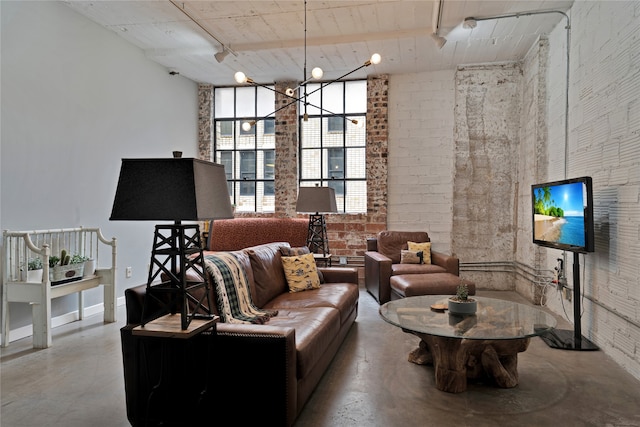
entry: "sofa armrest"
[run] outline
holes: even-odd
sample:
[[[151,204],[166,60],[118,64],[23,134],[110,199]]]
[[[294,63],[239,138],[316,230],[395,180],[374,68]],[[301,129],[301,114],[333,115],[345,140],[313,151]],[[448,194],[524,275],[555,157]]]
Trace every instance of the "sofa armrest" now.
[[[455,274],[453,275],[459,276],[459,260],[457,257],[434,251],[431,251],[431,259],[432,263],[440,266],[446,269],[448,273]]]
[[[364,253],[365,273],[365,286],[368,292],[377,299],[380,304],[384,304],[390,300],[391,290],[390,285],[391,269],[392,263],[391,259],[378,252],[368,251]]]
[[[356,268],[348,267],[319,267],[318,270],[321,271],[324,277],[324,281],[327,283],[351,283],[358,284],[358,272]]]

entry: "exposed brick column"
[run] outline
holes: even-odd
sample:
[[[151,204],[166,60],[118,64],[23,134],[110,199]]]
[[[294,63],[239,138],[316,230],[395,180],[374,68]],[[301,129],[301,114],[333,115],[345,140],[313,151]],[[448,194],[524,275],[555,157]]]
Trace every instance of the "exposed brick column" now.
[[[366,238],[375,236],[379,231],[386,229],[387,209],[387,181],[388,137],[388,86],[389,80],[387,75],[371,77],[367,79],[366,167],[367,189],[367,214],[335,214],[327,215],[329,243],[332,254],[336,257],[343,256],[350,257],[363,255],[366,250]]]
[[[275,140],[276,151],[275,162],[275,217],[293,217],[297,215],[295,209],[297,197],[298,175],[298,122],[297,101],[283,94],[288,87],[297,87],[297,82],[281,82],[275,84],[276,93],[275,104],[275,110],[286,107],[275,113],[275,127],[276,131]]]
[[[198,119],[198,158],[209,161],[213,161],[212,155],[213,137],[212,129],[213,130],[214,87],[210,84],[198,84],[198,91],[199,106]]]
[[[381,231],[374,228],[379,225],[386,227],[388,202],[387,197],[388,151],[388,97],[389,79],[388,75],[368,77],[367,84],[367,140],[366,157],[368,192],[367,206],[368,222],[373,227],[371,231]]]

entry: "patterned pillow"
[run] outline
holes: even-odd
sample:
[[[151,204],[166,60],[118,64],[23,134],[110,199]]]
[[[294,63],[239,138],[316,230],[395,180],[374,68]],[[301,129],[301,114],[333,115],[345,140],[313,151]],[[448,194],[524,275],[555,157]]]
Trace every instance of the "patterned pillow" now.
[[[422,242],[420,243],[408,241],[407,243],[409,251],[423,251],[423,264],[431,264],[431,242]]]
[[[307,254],[287,257],[283,256],[282,261],[283,267],[289,288],[289,291],[293,293],[313,289],[317,289],[320,287],[320,283],[313,254]]]
[[[401,264],[423,264],[423,251],[417,251],[401,250]]]
[[[307,254],[311,253],[310,252],[309,248],[306,246],[292,248],[287,246],[281,246],[280,251],[281,255],[286,257],[297,256]],[[321,284],[325,282],[323,272],[317,269],[317,273]]]
[[[282,256],[288,257],[309,254],[310,252],[309,248],[307,246],[297,247],[294,248],[285,246],[281,246],[279,249]]]

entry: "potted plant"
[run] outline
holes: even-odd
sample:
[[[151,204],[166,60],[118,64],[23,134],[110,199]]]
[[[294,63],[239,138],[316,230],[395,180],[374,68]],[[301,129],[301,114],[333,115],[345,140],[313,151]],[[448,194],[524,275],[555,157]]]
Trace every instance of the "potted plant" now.
[[[43,270],[43,266],[42,261],[40,257],[36,257],[28,260],[27,267],[27,273],[26,282],[35,282],[37,283],[42,282]]]
[[[475,299],[467,297],[469,293],[467,285],[461,282],[457,287],[456,291],[456,295],[449,298],[448,303],[448,307],[449,313],[455,314],[468,315],[475,314],[477,309],[477,302]]]
[[[79,280],[83,275],[85,257],[76,254],[71,257],[64,248],[61,252],[60,257],[51,256],[49,261],[51,269],[50,272],[50,279],[53,284],[75,280]]]

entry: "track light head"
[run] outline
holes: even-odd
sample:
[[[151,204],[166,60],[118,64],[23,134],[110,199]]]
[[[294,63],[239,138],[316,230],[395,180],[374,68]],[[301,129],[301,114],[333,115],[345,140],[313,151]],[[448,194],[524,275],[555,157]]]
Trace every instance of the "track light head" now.
[[[462,25],[463,25],[463,28],[468,29],[472,29],[476,28],[477,24],[477,20],[475,18],[471,17],[466,17],[468,18],[465,18]]]
[[[222,51],[218,52],[214,55],[215,60],[219,63],[222,63],[229,53],[229,49],[228,51],[223,45],[223,47]]]
[[[435,33],[432,33],[431,36],[432,38],[435,42],[437,47],[440,49],[445,45],[447,41],[446,38],[442,37]]]

